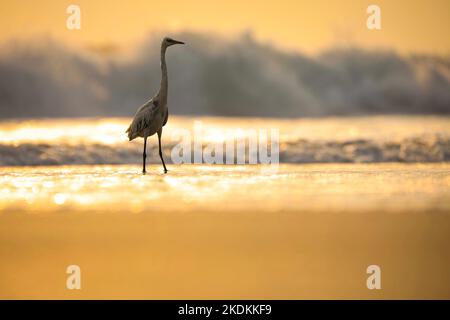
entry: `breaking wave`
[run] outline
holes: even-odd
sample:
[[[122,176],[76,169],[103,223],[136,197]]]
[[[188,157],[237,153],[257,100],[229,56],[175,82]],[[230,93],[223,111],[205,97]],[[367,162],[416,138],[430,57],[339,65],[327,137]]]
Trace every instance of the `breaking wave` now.
[[[362,163],[385,162],[441,162],[450,161],[450,139],[445,139],[441,137],[417,137],[397,142],[390,142],[380,143],[368,140],[360,140],[340,142],[332,141],[318,142],[303,140],[293,141],[286,143],[281,143],[280,150],[280,163],[334,163],[351,162]],[[127,164],[140,163],[142,156],[141,146],[131,145],[112,146],[99,144],[55,145],[38,143],[40,144],[0,145],[0,166],[31,165],[59,165],[82,164]],[[148,163],[159,163],[158,151],[155,145],[148,148]],[[168,163],[170,163],[170,154],[174,143],[168,143],[164,148],[164,153]]]
[[[169,49],[168,54],[170,85],[170,110],[172,114],[193,115],[272,117],[314,117],[336,115],[403,114],[450,114],[450,58],[431,56],[403,56],[391,51],[335,48],[313,57],[297,53],[284,52],[270,45],[258,42],[249,33],[233,39],[208,34],[183,32],[175,35],[189,44],[182,48]],[[135,53],[126,57],[111,53],[74,50],[50,39],[38,39],[33,42],[21,42],[7,43],[1,47],[0,62],[0,118],[24,117],[130,116],[150,96],[157,91],[160,79],[159,56],[160,34],[151,36],[138,47]]]
[[[380,117],[311,119],[290,119],[214,118],[173,117],[163,133],[163,142],[165,158],[170,163],[171,153],[182,137],[175,131],[181,128],[187,130],[187,135],[191,134],[193,143],[195,138],[192,123],[201,120],[204,128],[202,134],[203,148],[213,143],[217,143],[218,128],[223,131],[241,128],[245,130],[279,129],[279,162],[284,163],[355,162],[362,163],[385,162],[441,162],[450,161],[450,117],[408,117],[378,116]],[[0,166],[31,165],[102,164],[125,164],[140,163],[142,158],[142,139],[128,142],[124,132],[130,119],[60,119],[49,120],[12,121],[0,122]],[[148,146],[148,162],[159,163],[156,137],[151,137]],[[245,148],[248,154],[248,143],[243,147],[234,142],[235,148]],[[224,159],[227,153],[224,146]],[[195,148],[191,147],[192,153]]]

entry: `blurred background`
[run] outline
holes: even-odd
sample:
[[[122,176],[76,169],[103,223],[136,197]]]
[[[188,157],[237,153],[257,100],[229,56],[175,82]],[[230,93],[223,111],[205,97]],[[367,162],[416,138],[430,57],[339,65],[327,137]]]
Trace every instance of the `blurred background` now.
[[[74,1],[59,1],[41,0],[36,4],[24,0],[0,2],[0,118],[45,117],[132,116],[137,108],[157,91],[160,79],[159,50],[161,38],[166,35],[187,42],[187,46],[168,49],[170,89],[169,105],[171,114],[188,115],[273,117],[314,117],[340,115],[403,114],[450,114],[450,2],[445,0],[377,1],[381,9],[381,30],[370,30],[366,28],[367,8],[372,2],[363,0],[325,1],[227,1],[221,2],[201,1],[135,1],[125,4],[120,1],[75,1],[81,7],[81,30],[66,29],[67,7]]]
[[[0,298],[58,298],[285,299],[305,298],[362,299],[386,298],[445,299],[450,298],[450,116],[450,0],[313,0],[242,1],[66,0],[0,0]],[[173,133],[178,129],[192,130],[196,121],[201,122],[203,146],[223,146],[225,132],[235,133],[237,129],[278,129],[279,164],[274,172],[263,172],[262,165],[170,165],[171,152],[182,137]],[[141,175],[143,139],[128,141],[125,131],[138,107],[157,92],[160,82],[160,41],[166,34],[188,44],[167,49],[170,117],[161,139],[169,173],[163,175],[156,137],[150,137],[148,147],[148,175]],[[66,290],[66,267],[75,263],[82,268],[82,290]],[[382,268],[383,290],[367,290],[367,266],[375,264]],[[81,30],[68,30],[66,9],[74,3],[81,8]],[[381,8],[381,30],[369,30],[366,25],[370,3]]]

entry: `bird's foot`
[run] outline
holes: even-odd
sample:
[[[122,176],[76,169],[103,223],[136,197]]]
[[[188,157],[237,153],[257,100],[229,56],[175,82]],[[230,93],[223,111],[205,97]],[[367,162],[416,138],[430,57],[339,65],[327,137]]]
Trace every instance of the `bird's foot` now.
[[[145,169],[144,171],[143,169],[142,174],[145,175],[146,173]]]
[[[164,174],[167,174],[168,170],[166,169],[164,169]]]

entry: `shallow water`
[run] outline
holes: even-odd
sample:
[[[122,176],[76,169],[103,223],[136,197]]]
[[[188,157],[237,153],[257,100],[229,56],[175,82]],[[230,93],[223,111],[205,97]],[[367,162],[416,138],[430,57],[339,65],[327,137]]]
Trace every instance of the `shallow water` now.
[[[163,174],[161,165],[149,165],[147,175],[142,175],[140,166],[130,165],[90,166],[0,167],[0,212],[20,211],[41,213],[46,212],[89,211],[135,213],[182,212],[196,210],[207,210],[273,212],[307,210],[330,210],[334,212],[375,210],[388,211],[450,211],[450,163],[424,164],[411,164],[390,163],[386,164],[323,164],[266,166],[258,165],[170,165],[168,174]]]
[[[279,131],[279,161],[285,163],[321,163],[352,162],[356,163],[389,162],[435,162],[450,161],[450,116],[386,116],[307,119],[267,119],[249,118],[181,117],[173,116],[164,129],[163,144],[166,160],[170,162],[172,148],[180,142],[180,129],[184,132],[181,136],[190,135],[193,141],[196,128],[201,128],[199,135],[203,141],[202,146],[238,137],[245,139],[250,135],[248,131],[268,130],[275,129]],[[125,131],[131,120],[130,118],[100,118],[98,119],[72,119],[12,120],[0,122],[0,165],[53,165],[76,164],[126,164],[139,163],[142,156],[142,138],[128,143]],[[149,162],[159,163],[156,137],[149,139]]]
[[[280,134],[280,165],[168,165],[169,173],[164,175],[155,149],[156,139],[150,138],[148,175],[142,175],[140,163],[142,141],[127,142],[124,131],[130,119],[72,119],[9,121],[0,123],[0,268],[0,298],[55,298],[218,299],[223,298],[246,299],[349,298],[370,299],[393,298],[450,298],[450,155],[450,117],[396,117],[377,117],[281,120],[202,118],[204,145],[221,140],[223,131],[231,129],[278,129]],[[165,157],[170,163],[170,150],[178,141],[171,136],[179,127],[192,131],[194,118],[172,117],[163,137]],[[82,290],[66,290],[66,267],[72,264],[80,265],[82,273]],[[368,290],[366,268],[374,263],[382,269],[382,290]]]
[[[334,164],[280,165],[277,172],[266,173],[261,166],[171,165],[165,176],[160,165],[149,166],[147,175],[140,174],[140,165],[103,166],[0,167],[0,298],[66,299],[117,298],[152,299],[258,299],[338,298],[342,299],[427,298],[450,298],[450,250],[450,163],[421,164]],[[373,264],[380,265],[382,272],[382,290],[368,290],[366,286],[366,268]],[[81,266],[82,290],[66,290],[66,267],[73,264]]]

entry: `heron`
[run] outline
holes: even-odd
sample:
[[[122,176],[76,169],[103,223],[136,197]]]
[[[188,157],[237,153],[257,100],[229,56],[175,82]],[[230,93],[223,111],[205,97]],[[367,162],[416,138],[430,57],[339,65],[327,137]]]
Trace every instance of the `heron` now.
[[[167,47],[178,44],[184,44],[184,42],[178,41],[168,37],[166,37],[162,40],[160,53],[161,75],[161,79],[160,88],[157,94],[139,108],[126,132],[130,141],[138,137],[144,138],[143,161],[143,168],[142,173],[146,174],[146,154],[147,138],[157,133],[158,137],[159,155],[164,169],[164,173],[167,173],[167,169],[164,160],[161,147],[161,142],[162,130],[168,120],[168,108],[167,104],[168,94],[168,78],[165,54]]]

